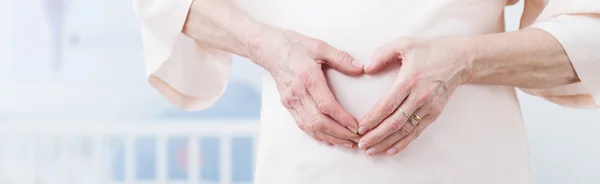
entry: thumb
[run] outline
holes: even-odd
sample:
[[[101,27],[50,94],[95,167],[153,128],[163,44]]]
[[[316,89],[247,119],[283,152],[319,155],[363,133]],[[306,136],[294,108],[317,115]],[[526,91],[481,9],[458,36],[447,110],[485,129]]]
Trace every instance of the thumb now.
[[[324,42],[320,42],[316,49],[315,59],[324,64],[326,64],[346,74],[355,75],[359,74],[363,72],[364,65],[356,60],[348,53],[337,49]]]
[[[398,40],[388,43],[382,46],[375,50],[373,54],[371,59],[371,63],[367,64],[364,68],[366,74],[373,74],[380,71],[384,68],[389,64],[395,62],[400,62],[403,53],[407,50],[411,48],[413,44],[412,41],[405,39],[398,39]]]

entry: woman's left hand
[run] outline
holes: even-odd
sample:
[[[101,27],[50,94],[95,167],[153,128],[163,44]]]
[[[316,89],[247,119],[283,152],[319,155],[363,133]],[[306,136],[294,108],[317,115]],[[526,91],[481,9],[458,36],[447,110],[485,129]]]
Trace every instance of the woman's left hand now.
[[[391,62],[401,62],[402,65],[391,91],[380,100],[359,122],[359,133],[364,135],[359,142],[359,148],[366,150],[368,155],[373,155],[385,152],[392,156],[407,147],[409,143],[419,136],[425,128],[438,118],[456,88],[467,81],[469,77],[470,56],[466,50],[466,42],[458,39],[428,40],[409,38],[402,38],[384,45],[375,51],[370,66],[365,67],[365,73],[370,74],[378,72]]]

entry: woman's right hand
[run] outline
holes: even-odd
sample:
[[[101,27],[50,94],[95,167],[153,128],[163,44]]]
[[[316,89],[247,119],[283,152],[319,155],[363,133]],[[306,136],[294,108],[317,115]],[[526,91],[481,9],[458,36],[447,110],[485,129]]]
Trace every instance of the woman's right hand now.
[[[363,73],[363,65],[355,60],[347,53],[334,48],[323,41],[307,37],[291,31],[274,28],[264,28],[258,37],[253,38],[254,42],[248,52],[249,59],[261,66],[271,74],[275,81],[283,104],[291,114],[300,128],[315,139],[328,145],[337,144],[352,148],[360,137],[357,133],[358,122],[354,116],[344,110],[342,106],[337,102],[329,88],[322,68],[324,64],[350,75],[355,75]]]
[[[288,108],[300,128],[319,141],[344,145],[352,148],[354,144],[351,140],[358,141],[359,137],[357,133],[358,122],[352,115],[345,111],[335,99],[328,86],[322,68],[322,64],[326,64],[348,74],[359,74],[363,72],[363,66],[359,63],[355,62],[349,54],[336,49],[322,41],[311,38],[289,31],[267,26],[253,19],[230,0],[193,0],[182,32],[207,47],[246,57],[266,69],[275,79],[284,106]],[[150,7],[145,7],[146,11],[154,10],[154,6],[160,6],[162,3],[142,3],[147,4],[157,4]],[[166,27],[160,24],[152,24],[156,30]],[[157,16],[155,11],[150,11],[147,16]],[[171,16],[171,11],[166,15]]]

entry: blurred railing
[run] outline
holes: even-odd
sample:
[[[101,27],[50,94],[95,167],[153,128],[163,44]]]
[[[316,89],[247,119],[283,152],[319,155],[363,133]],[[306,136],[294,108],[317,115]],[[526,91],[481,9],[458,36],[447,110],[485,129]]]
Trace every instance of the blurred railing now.
[[[212,120],[208,123],[204,119],[202,123],[182,122],[163,124],[133,124],[128,122],[104,124],[96,123],[73,123],[43,122],[43,124],[21,123],[10,123],[10,125],[0,126],[0,183],[5,184],[96,184],[119,183],[129,184],[140,183],[156,184],[177,183],[216,183],[202,181],[199,172],[202,168],[197,164],[187,164],[188,176],[186,181],[172,181],[168,178],[167,157],[167,143],[168,137],[181,136],[188,138],[187,147],[188,163],[199,163],[198,157],[189,155],[199,155],[199,137],[214,136],[220,139],[219,183],[226,184],[232,183],[232,169],[231,164],[232,138],[243,136],[256,136],[258,131],[258,125],[255,121],[235,120]],[[156,141],[156,179],[152,181],[137,181],[136,176],[136,157],[135,151],[137,138],[142,136],[154,136]],[[110,176],[107,142],[114,138],[121,138],[124,142],[124,182],[111,181]]]

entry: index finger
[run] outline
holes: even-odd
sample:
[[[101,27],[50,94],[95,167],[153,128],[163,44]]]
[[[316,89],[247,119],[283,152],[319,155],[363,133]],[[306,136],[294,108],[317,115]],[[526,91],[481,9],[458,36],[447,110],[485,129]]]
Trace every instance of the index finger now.
[[[358,122],[356,118],[345,110],[337,101],[331,91],[326,82],[323,72],[320,69],[318,72],[314,72],[311,76],[312,80],[306,84],[307,89],[310,95],[313,99],[321,112],[329,116],[339,123],[343,125],[356,134],[358,130]]]
[[[324,42],[320,41],[322,42],[317,42],[317,47],[315,55],[315,59],[317,59],[317,63],[324,63],[344,73],[352,75],[356,75],[362,73],[364,68],[363,64],[357,61],[348,53],[337,49]]]
[[[364,68],[365,73],[369,74],[373,74],[381,70],[386,66],[392,62],[398,62],[401,60],[400,56],[406,51],[412,47],[415,43],[411,39],[403,38],[399,38],[380,47],[375,50],[371,59],[371,63]]]
[[[359,125],[358,133],[363,134],[368,131],[372,129],[378,125],[387,117],[393,113],[400,105],[408,95],[410,92],[409,86],[400,84],[396,84],[389,93],[380,100],[377,103],[372,109],[368,111],[366,115],[360,120]]]

